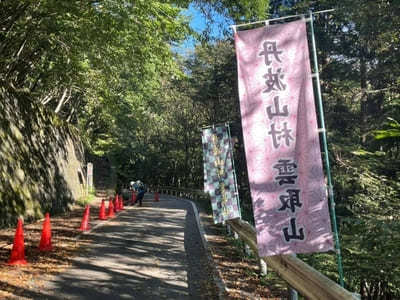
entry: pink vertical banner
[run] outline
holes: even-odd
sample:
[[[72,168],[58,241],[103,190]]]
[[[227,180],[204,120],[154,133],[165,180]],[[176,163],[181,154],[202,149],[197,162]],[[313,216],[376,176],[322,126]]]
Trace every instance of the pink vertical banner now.
[[[322,165],[312,83],[307,38],[306,23],[302,20],[284,24],[274,25],[235,33],[235,42],[238,68],[240,104],[248,172],[256,227],[259,255],[264,256],[297,253],[323,252],[333,249],[333,244],[326,189]]]

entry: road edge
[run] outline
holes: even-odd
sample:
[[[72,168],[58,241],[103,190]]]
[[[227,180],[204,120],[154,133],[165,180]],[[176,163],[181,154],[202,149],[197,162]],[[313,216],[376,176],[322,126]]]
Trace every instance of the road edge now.
[[[210,265],[213,271],[213,280],[218,290],[218,300],[225,300],[228,292],[227,286],[221,277],[213,259],[211,250],[208,244],[207,236],[204,230],[203,226],[201,222],[199,213],[196,205],[193,201],[186,199],[175,197],[177,200],[189,202],[192,206],[196,221],[197,225],[201,238],[203,247],[205,251],[209,265]]]

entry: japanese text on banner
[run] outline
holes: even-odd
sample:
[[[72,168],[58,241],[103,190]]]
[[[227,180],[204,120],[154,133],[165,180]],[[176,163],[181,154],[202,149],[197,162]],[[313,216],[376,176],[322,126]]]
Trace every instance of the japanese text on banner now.
[[[261,256],[268,256],[282,254],[329,251],[332,247],[332,237],[319,143],[307,44],[306,27],[303,20],[279,25],[274,25],[246,31],[240,31],[235,34],[235,41],[238,65],[240,103],[247,164],[256,225],[258,249]]]

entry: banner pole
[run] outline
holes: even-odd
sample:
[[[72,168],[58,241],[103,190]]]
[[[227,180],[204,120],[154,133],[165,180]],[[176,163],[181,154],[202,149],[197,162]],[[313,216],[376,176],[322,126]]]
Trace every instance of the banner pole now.
[[[271,22],[283,20],[290,18],[304,17],[306,15],[302,14],[298,14],[296,15],[292,15],[286,16],[270,19],[252,22],[234,25],[230,25],[230,26],[235,33],[238,27],[239,27],[257,24],[264,23],[266,27]],[[314,14],[320,14],[334,11],[334,9],[328,9],[326,10],[318,11],[311,13]]]
[[[335,247],[337,256],[337,260],[339,276],[340,285],[343,287],[344,286],[343,273],[342,259],[339,240],[336,217],[335,209],[335,205],[332,181],[330,168],[330,164],[328,150],[327,138],[326,134],[322,98],[320,83],[318,63],[317,58],[316,45],[314,31],[313,20],[313,16],[312,11],[309,11],[310,22],[311,30],[312,48],[313,52],[313,60],[315,76],[317,84],[317,91],[318,105],[319,115],[323,144],[325,165],[328,184],[328,193],[332,223],[334,234]]]
[[[235,192],[237,197],[238,207],[240,218],[241,220],[242,218],[241,209],[239,195],[238,187],[237,182],[236,172],[233,154],[233,150],[232,146],[231,137],[230,127],[229,123],[225,123],[226,128],[227,127],[229,142],[229,149],[231,157],[233,171],[235,188]]]

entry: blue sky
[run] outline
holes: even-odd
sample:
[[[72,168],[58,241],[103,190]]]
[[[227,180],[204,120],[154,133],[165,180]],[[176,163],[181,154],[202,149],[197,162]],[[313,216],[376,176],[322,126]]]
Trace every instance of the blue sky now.
[[[189,16],[191,19],[190,25],[196,32],[200,33],[206,28],[207,22],[206,18],[201,12],[201,11],[192,4],[190,4],[189,9],[184,11],[184,15]],[[227,30],[230,24],[232,24],[230,20],[227,19],[223,16],[214,11],[213,16],[214,23],[211,28],[211,33],[212,37],[222,37],[221,27]],[[175,51],[183,55],[187,54],[193,51],[194,47],[197,42],[193,38],[189,38],[180,45],[174,47],[174,51]]]

